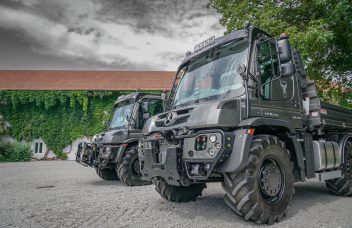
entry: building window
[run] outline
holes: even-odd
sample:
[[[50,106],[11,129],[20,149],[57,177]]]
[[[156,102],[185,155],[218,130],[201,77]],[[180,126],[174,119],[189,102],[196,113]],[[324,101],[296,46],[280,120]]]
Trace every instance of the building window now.
[[[41,142],[36,142],[35,144],[35,148],[34,153],[42,153],[43,143]]]

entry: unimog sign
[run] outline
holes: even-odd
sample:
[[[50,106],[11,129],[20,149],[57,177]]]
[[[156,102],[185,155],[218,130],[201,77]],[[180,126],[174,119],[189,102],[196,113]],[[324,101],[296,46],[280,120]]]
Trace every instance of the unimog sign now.
[[[189,53],[178,69],[174,84],[167,100],[166,112],[153,116],[145,123],[142,140],[139,144],[139,157],[143,179],[154,183],[156,191],[165,199],[176,202],[186,202],[195,199],[202,194],[207,182],[220,182],[225,192],[225,201],[235,213],[247,220],[262,224],[277,222],[286,216],[287,207],[292,197],[294,182],[315,178],[325,182],[328,190],[337,195],[352,196],[352,111],[321,102],[318,96],[314,82],[306,79],[306,73],[299,52],[290,46],[288,34],[283,33],[279,38],[275,38],[263,31],[248,24],[243,29],[215,39],[212,45],[196,48],[196,53]]]

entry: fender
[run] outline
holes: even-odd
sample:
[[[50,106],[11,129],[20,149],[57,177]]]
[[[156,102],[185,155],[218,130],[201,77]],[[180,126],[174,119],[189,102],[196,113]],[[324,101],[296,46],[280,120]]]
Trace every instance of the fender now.
[[[295,132],[294,129],[289,121],[276,119],[260,117],[254,117],[256,118],[252,118],[241,121],[238,126],[240,127],[244,127],[248,126],[249,127],[254,126],[252,127],[265,126],[270,126],[281,127],[285,128],[289,130],[289,132],[293,133]]]
[[[113,163],[118,164],[121,162],[124,152],[131,144],[135,144],[139,145],[138,144],[139,139],[137,138],[131,138],[127,140],[126,140],[121,144],[120,145],[117,151],[117,153],[113,161]]]
[[[235,137],[232,153],[229,157],[218,169],[221,172],[233,172],[238,171],[244,168],[248,164],[248,160],[249,150],[253,137],[253,136],[247,133],[247,129],[242,129],[234,131]],[[240,122],[239,127],[254,127],[265,126],[282,127],[288,130],[285,138],[291,142],[297,159],[297,165],[299,169],[299,179],[305,181],[304,167],[304,163],[303,154],[301,146],[297,140],[296,136],[293,134],[294,130],[291,124],[287,121],[283,120],[279,120],[267,118],[256,117],[254,118],[248,119]]]
[[[229,157],[218,169],[221,172],[232,172],[240,170],[245,167],[248,163],[248,153],[252,140],[253,136],[249,134],[247,134],[247,129],[242,129],[240,130],[236,130],[234,133],[235,137],[232,149],[232,152]]]

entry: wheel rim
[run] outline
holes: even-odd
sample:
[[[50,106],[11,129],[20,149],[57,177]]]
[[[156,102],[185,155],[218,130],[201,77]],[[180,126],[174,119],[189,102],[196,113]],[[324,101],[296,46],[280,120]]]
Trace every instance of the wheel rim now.
[[[264,159],[260,168],[258,178],[259,183],[261,191],[261,193],[265,201],[269,204],[275,204],[281,200],[284,191],[285,183],[284,176],[284,172],[279,163],[274,157],[269,156]]]
[[[132,171],[133,171],[135,175],[140,176],[141,176],[141,172],[140,168],[139,161],[138,159],[135,159],[132,165]]]

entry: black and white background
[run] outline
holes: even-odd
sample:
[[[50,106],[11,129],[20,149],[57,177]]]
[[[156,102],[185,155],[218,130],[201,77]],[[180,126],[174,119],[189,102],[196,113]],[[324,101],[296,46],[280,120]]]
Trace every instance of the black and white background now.
[[[220,36],[224,33],[225,29],[219,22],[220,15],[208,6],[209,2],[205,0],[108,0],[104,1],[90,0],[0,0],[0,70],[12,69],[17,70],[59,70],[63,69],[74,70],[175,70],[187,51],[192,50],[196,44],[214,35]]]

